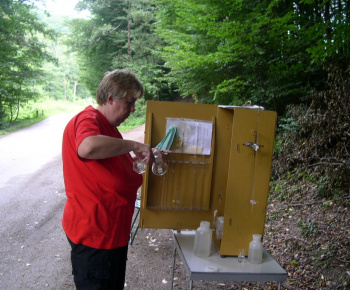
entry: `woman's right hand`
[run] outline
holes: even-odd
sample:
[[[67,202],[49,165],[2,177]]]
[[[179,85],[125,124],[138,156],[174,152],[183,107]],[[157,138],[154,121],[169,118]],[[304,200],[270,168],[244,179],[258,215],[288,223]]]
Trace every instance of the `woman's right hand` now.
[[[136,142],[135,143],[135,148],[133,149],[133,153],[134,153],[137,159],[143,159],[148,158],[146,159],[148,165],[152,164],[154,158],[152,152],[150,145],[142,143]]]

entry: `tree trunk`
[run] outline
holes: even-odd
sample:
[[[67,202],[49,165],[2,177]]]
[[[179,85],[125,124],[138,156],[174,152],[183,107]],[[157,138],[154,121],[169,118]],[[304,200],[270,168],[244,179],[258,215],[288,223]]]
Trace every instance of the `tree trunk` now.
[[[18,119],[20,107],[20,100],[21,99],[17,98],[17,111],[15,119],[16,121]]]
[[[66,90],[67,92],[66,83],[66,73],[64,73],[64,97],[65,105],[65,109],[67,109],[67,101]]]
[[[128,57],[130,60],[130,20],[128,20]]]
[[[75,81],[74,84],[74,88],[73,103],[75,104],[76,97],[76,93],[77,81]]]

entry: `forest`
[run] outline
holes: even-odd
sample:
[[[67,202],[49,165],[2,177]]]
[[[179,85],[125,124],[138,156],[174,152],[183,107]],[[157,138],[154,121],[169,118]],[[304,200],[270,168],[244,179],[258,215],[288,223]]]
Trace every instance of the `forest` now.
[[[89,11],[90,16],[85,18],[58,18],[37,7],[36,3],[43,0],[0,0],[0,129],[18,118],[24,108],[46,99],[58,99],[71,101],[76,98],[92,98],[104,73],[115,68],[125,68],[134,71],[145,85],[145,100],[173,101],[183,98],[196,103],[231,105],[255,104],[278,113],[278,123],[275,143],[271,185],[270,202],[274,207],[268,209],[265,246],[280,258],[279,262],[288,270],[288,282],[284,283],[285,289],[345,289],[350,284],[350,235],[348,215],[350,192],[350,3],[346,0],[112,0],[80,0],[76,6],[76,11]],[[287,226],[295,230],[286,233]]]

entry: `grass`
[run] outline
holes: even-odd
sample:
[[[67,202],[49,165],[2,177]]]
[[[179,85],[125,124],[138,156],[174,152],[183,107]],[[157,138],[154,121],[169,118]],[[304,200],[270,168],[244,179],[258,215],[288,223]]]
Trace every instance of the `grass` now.
[[[28,103],[25,107],[20,109],[20,113],[18,119],[14,121],[0,120],[2,125],[0,128],[0,136],[5,135],[30,126],[31,125],[41,121],[51,116],[63,113],[78,113],[89,105],[97,106],[91,99],[87,100],[78,99],[75,103],[53,100],[47,100],[34,103]],[[145,122],[146,106],[146,102],[143,100],[138,100],[136,104],[136,110],[118,129],[122,132],[130,130],[141,125]]]

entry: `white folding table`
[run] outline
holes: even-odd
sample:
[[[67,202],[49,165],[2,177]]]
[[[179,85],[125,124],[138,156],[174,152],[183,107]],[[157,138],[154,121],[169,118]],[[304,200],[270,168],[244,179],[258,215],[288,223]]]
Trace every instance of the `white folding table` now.
[[[173,290],[174,272],[176,257],[176,253],[178,253],[184,265],[190,281],[189,289],[192,289],[193,280],[224,281],[250,282],[267,281],[274,281],[278,283],[278,290],[281,286],[281,282],[287,280],[287,273],[273,258],[265,249],[263,253],[263,262],[260,264],[252,264],[247,261],[244,263],[238,263],[237,257],[221,257],[213,242],[211,249],[211,255],[206,258],[202,258],[198,257],[193,254],[193,248],[195,233],[194,231],[183,231],[179,232],[173,231],[174,241],[174,251],[172,277],[171,289]]]

